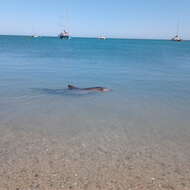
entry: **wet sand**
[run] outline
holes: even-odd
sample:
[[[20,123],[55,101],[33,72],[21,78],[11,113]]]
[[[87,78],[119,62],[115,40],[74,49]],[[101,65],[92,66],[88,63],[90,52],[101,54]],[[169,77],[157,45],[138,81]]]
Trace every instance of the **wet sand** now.
[[[64,130],[58,134],[53,134],[43,130],[20,128],[15,129],[14,126],[1,125],[0,130],[0,190],[66,190],[70,189],[77,190],[168,190],[190,190],[190,155],[189,130],[184,130],[174,131],[167,129],[163,129],[165,136],[162,131],[157,130],[143,129],[139,132],[134,128],[125,128],[113,129],[103,128],[86,131],[73,136],[64,135]]]

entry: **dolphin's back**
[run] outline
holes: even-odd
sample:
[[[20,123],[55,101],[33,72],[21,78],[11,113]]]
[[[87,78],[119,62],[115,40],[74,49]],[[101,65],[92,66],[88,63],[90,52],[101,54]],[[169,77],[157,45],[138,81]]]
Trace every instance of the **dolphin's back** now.
[[[68,89],[73,90],[77,89],[80,90],[93,91],[105,92],[110,91],[110,89],[102,87],[97,86],[97,87],[82,88],[78,88],[78,87],[72,85],[68,85]]]

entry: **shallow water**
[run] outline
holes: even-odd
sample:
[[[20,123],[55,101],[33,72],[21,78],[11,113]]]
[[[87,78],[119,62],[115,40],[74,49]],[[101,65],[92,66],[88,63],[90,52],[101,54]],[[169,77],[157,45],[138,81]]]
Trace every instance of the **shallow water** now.
[[[190,42],[175,43],[171,41],[151,40],[134,40],[110,39],[103,41],[95,39],[73,38],[72,40],[64,41],[57,38],[50,38],[46,37],[34,39],[27,37],[22,37],[0,36],[0,102],[1,108],[0,112],[1,122],[19,116],[20,123],[22,123],[22,117],[30,117],[33,122],[35,121],[35,113],[40,119],[41,125],[37,127],[48,127],[44,124],[43,117],[39,116],[49,115],[67,119],[67,114],[73,114],[72,120],[74,121],[78,118],[83,118],[80,124],[72,127],[80,129],[85,121],[90,123],[93,119],[93,127],[98,127],[100,119],[106,121],[104,127],[110,127],[110,122],[116,128],[121,126],[121,123],[134,123],[132,127],[139,127],[138,120],[143,120],[142,126],[146,127],[150,123],[156,127],[173,128],[188,127],[190,122],[189,116],[190,112],[190,100],[189,96],[190,92]],[[113,89],[111,93],[87,93],[69,92],[66,88],[68,84],[74,84],[80,87],[103,86]],[[55,122],[53,118],[47,118],[53,123]]]
[[[14,190],[16,186],[26,188],[35,184],[33,177],[33,172],[46,176],[41,178],[37,185],[49,189],[67,189],[71,187],[70,183],[81,184],[77,189],[97,189],[97,183],[102,190],[108,188],[108,182],[115,189],[136,189],[141,184],[140,189],[190,189],[190,156],[189,152],[190,146],[190,85],[190,42],[175,43],[171,41],[157,40],[135,40],[113,39],[104,40],[77,38],[68,41],[47,37],[37,38],[4,36],[0,36],[0,160],[1,164],[0,175],[0,187]],[[68,83],[81,87],[103,86],[112,89],[112,91],[103,93],[67,90]],[[73,177],[75,170],[80,174],[78,178]],[[67,180],[62,184],[63,174]],[[86,187],[86,178],[90,185]],[[114,179],[116,186],[112,185]],[[151,181],[155,178],[156,182]]]

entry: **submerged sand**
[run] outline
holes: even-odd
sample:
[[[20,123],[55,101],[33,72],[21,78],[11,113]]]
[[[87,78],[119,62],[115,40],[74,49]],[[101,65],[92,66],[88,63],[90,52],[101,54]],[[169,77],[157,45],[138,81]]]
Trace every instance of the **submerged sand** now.
[[[133,129],[109,129],[91,130],[68,137],[64,135],[64,130],[58,134],[52,134],[47,131],[19,129],[13,129],[15,127],[1,126],[0,131],[0,190],[66,190],[70,189],[77,190],[167,190],[190,190],[190,153],[189,130],[182,133],[176,131],[173,133],[165,129],[165,136],[160,136],[158,131],[152,131],[150,135],[147,131],[143,130],[139,133]]]

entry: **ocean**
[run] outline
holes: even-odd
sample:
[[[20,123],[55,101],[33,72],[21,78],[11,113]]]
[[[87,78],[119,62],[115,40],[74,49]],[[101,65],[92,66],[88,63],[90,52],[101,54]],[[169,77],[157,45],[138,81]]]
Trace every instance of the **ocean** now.
[[[42,135],[39,137],[53,140],[60,139],[70,147],[74,146],[73,150],[75,153],[85,147],[85,154],[92,150],[101,153],[99,158],[92,153],[96,166],[101,164],[101,154],[109,154],[114,164],[115,158],[128,153],[133,156],[138,152],[141,156],[133,158],[140,161],[133,164],[141,168],[142,174],[147,171],[147,175],[154,171],[153,166],[158,166],[156,171],[162,171],[168,167],[165,178],[171,182],[171,186],[181,189],[188,187],[190,170],[187,166],[190,156],[189,150],[190,143],[190,41],[184,41],[179,43],[167,40],[108,39],[102,40],[91,38],[73,38],[69,40],[61,40],[55,37],[46,37],[32,38],[25,36],[0,36],[0,125],[1,137],[5,139],[0,144],[4,147],[7,137],[14,144],[11,139],[16,136],[14,141],[18,142],[23,138],[21,147],[32,141],[32,135]],[[109,92],[94,92],[72,91],[67,89],[68,84],[84,87],[103,86],[113,90]],[[147,169],[142,167],[146,157],[151,166]],[[166,165],[159,167],[156,158]],[[181,170],[175,173],[173,169],[177,167]],[[86,163],[91,163],[85,156]],[[77,151],[75,146],[81,146]],[[114,167],[109,164],[108,169]],[[162,174],[158,173],[154,175],[160,176]],[[121,179],[120,184],[125,183]],[[105,175],[106,171],[101,171]]]

